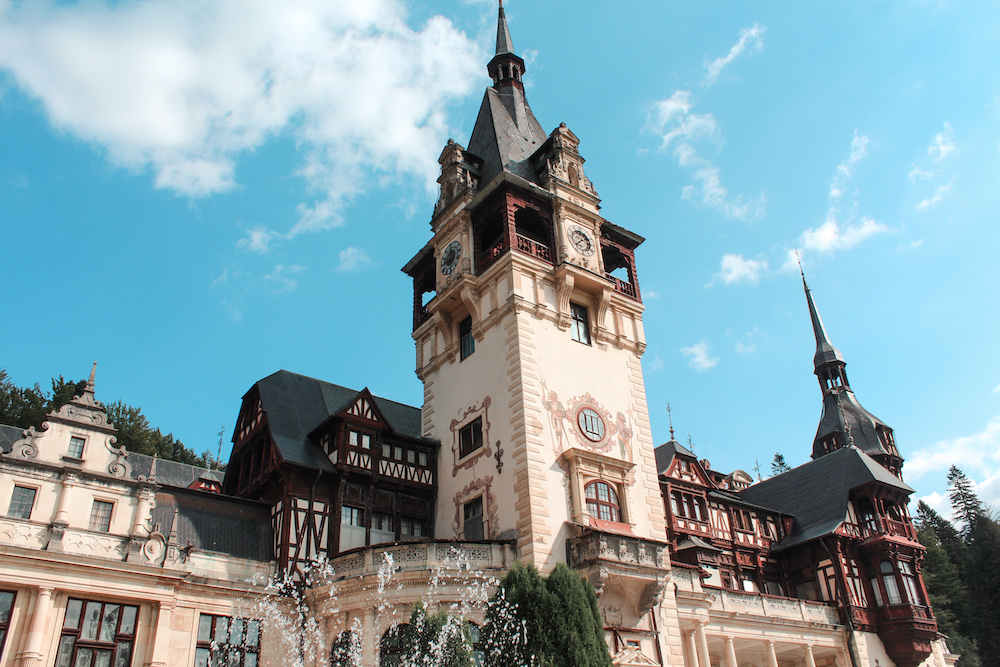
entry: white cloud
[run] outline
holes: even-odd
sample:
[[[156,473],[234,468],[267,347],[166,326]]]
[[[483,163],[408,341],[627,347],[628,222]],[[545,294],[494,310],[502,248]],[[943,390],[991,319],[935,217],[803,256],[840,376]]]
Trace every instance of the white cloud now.
[[[432,191],[437,167],[433,159],[448,133],[446,110],[479,83],[482,59],[475,45],[445,18],[435,17],[416,30],[408,27],[405,5],[398,0],[287,0],[278,4],[267,0],[138,0],[127,4],[95,1],[83,3],[0,3],[0,69],[7,70],[20,88],[39,101],[53,126],[104,149],[110,160],[126,168],[153,171],[156,186],[197,198],[237,186],[235,169],[239,159],[280,133],[291,133],[304,157],[299,173],[317,197],[300,208],[301,217],[292,234],[337,224],[337,210],[345,199],[363,190],[375,174],[398,174],[419,179]],[[246,246],[259,252],[267,246],[262,234]]]
[[[659,354],[655,354],[653,358],[648,367],[648,370],[652,372],[658,371],[663,369],[664,365],[664,361]]]
[[[910,180],[915,182],[918,180],[926,180],[932,178],[936,172],[923,169],[914,163],[908,176]]]
[[[941,202],[946,194],[950,192],[955,181],[954,175],[951,180],[946,184],[937,187],[932,197],[923,200],[916,205],[916,210],[921,211],[925,210]]]
[[[768,260],[745,259],[741,254],[727,254],[722,257],[720,270],[713,281],[720,280],[727,285],[745,282],[756,285],[759,281],[761,275],[768,267]]]
[[[766,28],[757,23],[751,27],[741,29],[739,40],[734,44],[726,55],[715,60],[706,66],[706,74],[703,85],[709,86],[715,83],[724,67],[743,54],[752,54],[763,49],[763,38]]]
[[[681,348],[680,352],[688,358],[688,365],[698,371],[703,372],[717,365],[719,358],[710,356],[708,344],[707,340],[701,340],[703,341],[687,347]]]
[[[931,473],[946,473],[951,465],[956,465],[963,470],[973,483],[975,492],[983,502],[995,510],[1000,509],[1000,415],[990,420],[982,431],[972,435],[943,440],[918,450],[909,456],[904,466],[904,473],[908,479],[914,480]],[[944,507],[946,515],[950,514],[946,498],[941,496],[937,506],[931,505],[937,509]],[[939,494],[930,494],[933,501]]]
[[[265,253],[269,251],[269,245],[276,236],[276,234],[267,230],[262,227],[256,227],[247,232],[247,237],[237,242],[237,247],[250,250],[254,252]]]
[[[726,217],[744,220],[755,220],[763,215],[767,197],[762,193],[758,198],[747,200],[742,196],[730,197],[726,188],[722,185],[719,168],[709,159],[700,154],[698,147],[707,143],[716,145],[720,143],[716,119],[711,113],[705,114],[692,113],[693,104],[690,92],[678,90],[670,98],[654,103],[648,122],[648,128],[662,138],[660,151],[671,151],[681,167],[691,170],[697,183],[685,186],[682,190],[682,198],[700,200],[702,204],[719,211]]]
[[[804,231],[799,240],[803,248],[828,254],[837,251],[850,249],[872,235],[892,231],[889,227],[870,218],[863,218],[857,224],[847,224],[842,227],[836,218],[835,212],[831,209],[825,222],[818,227]]]
[[[951,138],[952,128],[950,124],[945,121],[943,130],[935,135],[927,149],[927,154],[933,158],[934,162],[939,162],[943,160],[953,153],[958,152],[958,147]]]
[[[277,264],[271,273],[265,276],[264,280],[272,284],[270,291],[276,294],[287,293],[297,288],[298,282],[290,276],[296,275],[302,273],[306,268],[298,265],[289,265]]]
[[[366,267],[371,266],[375,264],[363,250],[353,246],[344,249],[339,252],[339,263],[335,270],[342,271],[352,271]]]
[[[992,391],[992,393],[1000,393],[1000,384],[998,384]]]
[[[753,330],[746,332],[741,340],[737,340],[734,347],[735,351],[739,354],[750,354],[756,350],[756,345],[753,338],[759,333],[759,328],[755,327]]]
[[[843,161],[836,167],[835,175],[830,188],[830,196],[831,200],[837,200],[841,198],[845,191],[845,182],[852,176],[851,169],[854,165],[863,159],[867,156],[867,149],[870,141],[868,135],[861,135],[855,130],[851,145],[851,150],[848,158]]]

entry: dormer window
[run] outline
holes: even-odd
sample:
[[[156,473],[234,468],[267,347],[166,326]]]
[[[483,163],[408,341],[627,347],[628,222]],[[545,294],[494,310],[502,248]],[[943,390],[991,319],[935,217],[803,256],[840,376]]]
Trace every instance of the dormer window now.
[[[74,458],[78,459],[82,458],[84,449],[86,442],[84,438],[76,436],[71,436],[68,451],[68,456]]]

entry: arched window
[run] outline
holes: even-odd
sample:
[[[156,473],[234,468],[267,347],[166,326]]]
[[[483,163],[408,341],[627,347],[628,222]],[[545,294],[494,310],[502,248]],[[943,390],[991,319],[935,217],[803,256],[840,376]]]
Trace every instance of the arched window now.
[[[595,480],[585,485],[585,494],[587,511],[592,517],[607,521],[621,522],[621,508],[617,492],[612,486],[605,482]]]
[[[360,667],[361,663],[361,644],[360,637],[354,632],[348,630],[340,633],[331,647],[330,658],[330,667]]]
[[[482,641],[480,626],[473,622],[468,620],[467,625],[467,636],[472,648],[472,658],[474,667],[480,667],[485,664],[485,654]]]
[[[407,624],[400,624],[394,627],[390,627],[381,637],[379,651],[379,667],[397,667],[402,664],[403,655],[405,648],[405,638],[409,625]]]
[[[882,561],[880,565],[880,570],[889,605],[897,605],[903,602],[898,585],[893,566],[889,561]]]

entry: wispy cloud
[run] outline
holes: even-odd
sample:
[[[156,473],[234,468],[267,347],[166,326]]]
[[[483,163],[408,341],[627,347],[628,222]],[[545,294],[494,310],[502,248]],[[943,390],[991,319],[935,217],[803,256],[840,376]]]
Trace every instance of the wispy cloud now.
[[[723,255],[719,272],[714,277],[712,283],[720,281],[727,285],[742,283],[749,283],[755,285],[759,282],[761,275],[768,267],[768,261],[764,259],[746,259],[740,254],[730,254]]]
[[[299,223],[283,233],[292,235],[337,224],[343,203],[382,175],[391,174],[419,180],[432,192],[438,167],[433,159],[450,130],[446,111],[480,83],[480,58],[475,44],[443,17],[433,17],[417,30],[408,26],[405,4],[394,0],[287,0],[278,4],[264,0],[220,0],[208,4],[191,0],[146,0],[142,2],[0,3],[0,66],[24,92],[38,101],[54,127],[102,148],[113,163],[130,169],[152,171],[156,186],[189,197],[207,196],[237,187],[237,162],[279,133],[291,134],[303,158],[297,174],[317,196],[301,205]],[[256,229],[242,246],[263,253],[273,236]]]
[[[289,265],[277,264],[274,268],[272,272],[264,277],[264,281],[270,285],[270,291],[276,294],[280,294],[289,292],[297,288],[299,282],[291,277],[302,273],[306,268],[298,265]]]
[[[759,328],[754,326],[754,329],[745,333],[742,338],[737,340],[734,346],[735,351],[739,354],[750,354],[756,350],[756,344],[754,341],[755,336],[760,333]]]
[[[923,211],[941,202],[944,198],[946,194],[950,192],[955,181],[954,175],[951,180],[946,184],[937,187],[932,197],[920,201],[915,207],[917,211]]]
[[[236,243],[238,248],[245,249],[262,254],[267,253],[270,249],[270,243],[278,236],[273,232],[271,232],[262,227],[255,227],[247,232],[247,236]]]
[[[827,254],[852,248],[871,236],[880,233],[891,231],[889,227],[870,218],[863,218],[858,222],[841,225],[836,218],[835,212],[831,211],[822,225],[813,229],[806,230],[800,238],[800,244],[803,249],[816,251]]]
[[[939,162],[945,159],[953,153],[958,152],[958,148],[952,138],[952,128],[950,123],[945,122],[943,130],[935,135],[927,149],[927,153],[935,162]]]
[[[998,384],[992,391],[992,393],[1000,393],[1000,384]]]
[[[706,145],[718,146],[721,142],[715,117],[712,113],[700,114],[692,112],[694,105],[690,91],[677,90],[670,98],[655,103],[648,118],[648,128],[661,137],[660,151],[671,152],[681,167],[690,170],[696,183],[685,186],[682,190],[682,198],[699,201],[704,205],[719,211],[726,217],[744,220],[755,220],[763,215],[767,197],[763,193],[756,199],[747,199],[742,196],[731,197],[721,181],[720,171],[713,161],[703,156],[699,151]]]
[[[710,356],[709,347],[707,340],[703,340],[698,343],[680,349],[681,353],[688,358],[688,365],[698,371],[703,372],[712,368],[717,365],[719,358]]]
[[[355,271],[375,264],[367,254],[361,249],[352,246],[341,250],[338,255],[339,263],[334,270],[343,271]]]
[[[918,450],[909,456],[905,465],[905,473],[908,480],[915,480],[929,474],[936,473],[942,476],[953,465],[958,465],[970,478],[980,499],[995,510],[1000,508],[1000,415],[990,420],[979,433],[943,440]],[[948,509],[943,497],[935,498],[936,494],[921,499],[930,502],[938,501],[937,508]]]
[[[655,354],[652,360],[647,367],[649,371],[653,372],[662,370],[664,366],[664,362],[662,358],[659,354]]]
[[[910,180],[915,182],[919,180],[927,180],[931,178],[935,175],[934,171],[924,169],[913,163],[909,176]]]
[[[741,29],[739,40],[734,44],[726,55],[716,59],[706,66],[706,73],[703,85],[710,86],[716,82],[722,70],[734,60],[744,54],[751,54],[762,50],[764,45],[763,38],[766,28],[759,24],[755,24],[751,27]]]
[[[870,138],[866,135],[860,135],[856,129],[853,137],[849,157],[837,165],[834,178],[831,184],[830,191],[830,196],[831,200],[838,200],[842,198],[846,181],[852,177],[851,168],[867,156],[867,151]]]

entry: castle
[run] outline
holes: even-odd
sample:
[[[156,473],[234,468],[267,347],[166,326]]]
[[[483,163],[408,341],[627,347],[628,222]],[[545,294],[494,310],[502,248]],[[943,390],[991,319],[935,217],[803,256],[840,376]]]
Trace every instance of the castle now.
[[[430,241],[402,268],[414,285],[412,337],[424,393],[420,409],[284,370],[256,382],[243,397],[226,475],[130,453],[115,445],[115,431],[97,397],[94,371],[83,393],[49,416],[40,431],[0,427],[0,503],[8,503],[0,534],[0,666],[161,667],[280,664],[289,657],[289,627],[273,620],[289,614],[297,630],[308,626],[318,649],[304,656],[307,665],[330,665],[330,646],[358,636],[363,665],[399,665],[399,628],[416,600],[443,607],[467,597],[468,577],[500,576],[517,560],[547,571],[564,560],[595,585],[614,665],[697,667],[908,667],[955,664],[934,621],[919,570],[924,550],[916,540],[892,429],[861,407],[848,383],[843,356],[830,342],[808,287],[803,283],[817,344],[815,368],[822,392],[823,412],[810,462],[757,484],[746,472],[720,473],[673,439],[657,447],[653,441],[640,359],[646,345],[635,251],[643,237],[604,218],[575,136],[564,124],[546,135],[524,96],[525,61],[516,54],[502,5],[488,86],[467,148],[450,141],[440,155],[440,195],[432,213]],[[280,575],[302,594],[294,603],[267,582]],[[466,611],[474,628],[483,618],[473,603]]]

